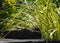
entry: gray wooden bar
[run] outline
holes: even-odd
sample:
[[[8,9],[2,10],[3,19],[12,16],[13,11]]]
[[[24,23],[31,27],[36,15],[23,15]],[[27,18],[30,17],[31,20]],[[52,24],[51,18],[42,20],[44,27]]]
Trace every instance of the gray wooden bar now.
[[[26,42],[30,42],[34,43],[37,42],[41,42],[41,43],[46,41],[43,39],[0,39],[0,43],[14,43],[18,42],[21,43]]]

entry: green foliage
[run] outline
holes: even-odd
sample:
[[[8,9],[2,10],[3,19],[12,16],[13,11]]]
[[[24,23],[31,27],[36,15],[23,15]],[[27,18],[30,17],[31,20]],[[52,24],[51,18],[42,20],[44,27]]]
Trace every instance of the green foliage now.
[[[51,39],[56,40],[54,39],[59,40],[60,40],[60,8],[59,4],[60,6],[60,1],[58,0],[54,1],[56,0],[2,0],[4,1],[1,0],[0,3],[1,1],[0,14],[0,31],[2,32],[6,30],[13,30],[19,28],[30,28],[37,27],[41,30],[42,36],[42,38]]]

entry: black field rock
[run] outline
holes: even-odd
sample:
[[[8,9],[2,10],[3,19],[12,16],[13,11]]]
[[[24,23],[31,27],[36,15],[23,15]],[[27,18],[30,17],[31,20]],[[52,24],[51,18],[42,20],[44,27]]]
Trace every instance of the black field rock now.
[[[41,38],[41,34],[40,31],[29,29],[19,29],[21,30],[17,29],[19,30],[8,31],[4,31],[3,34],[5,35],[4,38],[11,39],[40,39]]]

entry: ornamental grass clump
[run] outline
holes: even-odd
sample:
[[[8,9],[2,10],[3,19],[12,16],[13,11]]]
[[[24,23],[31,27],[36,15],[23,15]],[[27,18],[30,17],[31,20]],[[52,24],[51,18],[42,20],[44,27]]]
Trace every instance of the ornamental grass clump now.
[[[60,8],[58,3],[60,3],[59,0],[56,0],[56,1],[55,0],[19,0],[17,1],[17,0],[13,0],[11,1],[11,0],[8,1],[8,0],[6,0],[3,2],[2,7],[0,7],[0,8],[2,8],[2,10],[0,14],[1,14],[1,16],[0,19],[2,19],[0,21],[1,26],[3,26],[4,28],[0,27],[1,28],[0,31],[4,31],[4,30],[13,30],[18,28],[33,28],[33,27],[38,27],[40,30],[42,35],[41,38],[45,38],[45,39],[60,40]],[[3,16],[6,18],[3,18]],[[9,7],[8,9],[7,7]],[[5,7],[4,7],[5,6]],[[6,10],[7,9],[7,10]],[[4,13],[3,12],[4,12]],[[4,15],[5,14],[5,15]],[[2,15],[3,15],[3,16]],[[2,20],[2,21],[1,21]]]

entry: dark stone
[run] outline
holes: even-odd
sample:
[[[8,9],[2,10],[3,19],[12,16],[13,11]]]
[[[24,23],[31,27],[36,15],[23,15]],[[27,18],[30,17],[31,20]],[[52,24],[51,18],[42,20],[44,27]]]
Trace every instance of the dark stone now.
[[[40,39],[41,38],[41,34],[40,31],[32,31],[28,29],[14,30],[13,31],[10,31],[10,32],[8,31],[3,32],[4,35],[6,35],[5,38],[8,38],[8,39]],[[8,32],[9,32],[9,33]],[[8,33],[8,34],[7,33]],[[7,35],[6,35],[7,34]]]
[[[48,43],[60,43],[60,40],[48,40]]]

